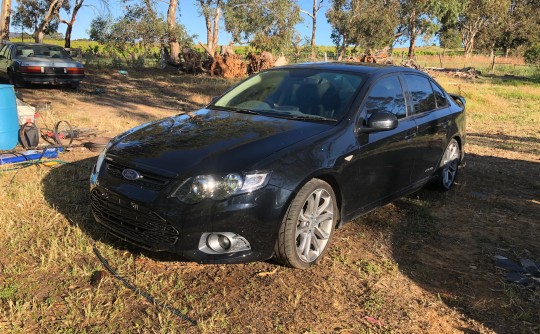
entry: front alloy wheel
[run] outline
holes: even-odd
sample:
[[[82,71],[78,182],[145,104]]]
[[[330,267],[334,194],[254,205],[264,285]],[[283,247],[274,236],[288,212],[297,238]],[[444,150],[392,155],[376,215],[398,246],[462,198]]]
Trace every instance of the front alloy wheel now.
[[[308,268],[322,258],[328,249],[335,226],[339,215],[335,195],[331,187],[324,181],[317,179],[313,179],[304,185],[294,199],[289,208],[282,224],[277,242],[275,251],[277,259],[287,266],[303,269]]]
[[[460,161],[461,157],[460,148],[458,142],[453,138],[448,145],[443,155],[441,162],[441,166],[439,170],[439,183],[440,187],[444,190],[450,190],[454,184],[458,172],[458,168]]]

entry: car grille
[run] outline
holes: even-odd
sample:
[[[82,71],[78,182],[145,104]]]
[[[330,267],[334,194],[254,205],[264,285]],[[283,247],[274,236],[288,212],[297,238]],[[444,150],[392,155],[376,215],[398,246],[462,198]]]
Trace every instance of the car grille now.
[[[163,176],[148,172],[139,170],[137,168],[137,172],[143,177],[137,180],[128,180],[122,176],[122,172],[124,169],[133,168],[117,163],[118,162],[107,161],[107,170],[109,174],[115,177],[120,178],[124,181],[130,183],[137,184],[149,189],[159,190],[165,187],[172,179]]]
[[[91,203],[93,211],[99,221],[114,233],[124,237],[147,248],[156,250],[165,249],[177,242],[179,233],[174,227],[163,218],[156,213],[140,205],[130,202],[110,193],[98,189],[94,189],[91,194]]]

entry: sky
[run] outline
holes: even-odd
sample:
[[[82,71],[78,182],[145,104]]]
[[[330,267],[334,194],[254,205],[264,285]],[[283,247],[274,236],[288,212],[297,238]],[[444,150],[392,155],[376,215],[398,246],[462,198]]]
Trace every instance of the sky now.
[[[199,15],[195,0],[179,0],[179,7],[177,15],[177,21],[185,26],[187,31],[191,35],[199,35],[195,40],[196,43],[201,42],[206,44],[206,29],[203,17]],[[107,12],[99,0],[85,0],[85,6],[81,8],[77,16],[72,35],[72,39],[79,39],[88,38],[88,31],[90,26],[90,22],[96,17],[101,16],[106,16]],[[330,39],[331,27],[325,18],[326,7],[319,11],[318,16],[316,45],[334,45]],[[303,38],[311,38],[311,18],[304,14],[300,14],[305,21],[297,25],[297,29]],[[111,15],[115,17],[121,16],[123,11],[122,4],[117,0],[110,0],[109,10]],[[220,22],[219,45],[224,45],[229,43],[232,38],[225,30],[223,20]],[[168,4],[167,0],[157,0],[158,11],[166,15]],[[313,4],[312,0],[298,0],[300,7],[310,12]],[[61,24],[58,32],[65,33],[65,24]],[[12,27],[12,31],[17,32],[21,32],[17,27]],[[69,18],[65,13],[61,13],[62,18]]]
[[[95,17],[102,16],[107,16],[108,12],[113,17],[118,17],[122,15],[123,11],[123,6],[119,0],[108,0],[109,4],[108,11],[103,5],[101,0],[85,0],[85,5],[80,9],[75,22],[72,33],[72,40],[88,38],[88,32],[91,22]],[[199,15],[196,0],[179,0],[179,6],[177,14],[177,22],[183,24],[190,35],[196,35],[198,36],[194,39],[195,43],[201,42],[206,44],[206,29],[203,17]],[[316,44],[322,46],[331,46],[333,43],[330,37],[331,33],[331,25],[326,21],[325,13],[330,3],[326,0],[323,8],[318,12],[317,19],[317,25]],[[296,26],[296,28],[302,37],[302,39],[311,39],[311,18],[304,14],[300,14],[304,21]],[[220,23],[219,36],[218,45],[227,45],[233,38],[225,31],[223,18]],[[168,7],[168,0],[157,0],[158,11],[165,17]],[[311,12],[313,4],[312,0],[298,0],[300,8],[305,10]],[[65,24],[60,24],[58,31],[64,34],[66,26]],[[70,18],[66,13],[61,12],[61,17],[66,20]],[[20,28],[11,26],[12,32],[20,32]]]

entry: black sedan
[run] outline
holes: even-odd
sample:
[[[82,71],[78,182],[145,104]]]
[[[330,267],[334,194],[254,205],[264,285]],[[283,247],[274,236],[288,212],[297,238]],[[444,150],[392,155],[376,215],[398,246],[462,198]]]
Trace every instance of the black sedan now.
[[[252,76],[229,90],[201,111],[174,116],[137,127],[114,138],[100,155],[91,176],[91,201],[95,219],[115,236],[149,250],[175,252],[200,263],[232,263],[262,260],[274,257],[286,265],[297,268],[307,268],[319,261],[328,250],[335,228],[356,217],[401,196],[416,191],[434,178],[443,190],[451,189],[464,154],[465,130],[464,98],[447,93],[432,79],[423,72],[399,67],[329,63],[317,63],[276,68]]]
[[[34,43],[7,43],[0,46],[0,75],[17,87],[21,87],[28,83],[53,84],[62,84],[69,85],[73,88],[77,88],[82,80],[85,76],[85,72],[82,64],[72,59],[67,51],[60,46]]]

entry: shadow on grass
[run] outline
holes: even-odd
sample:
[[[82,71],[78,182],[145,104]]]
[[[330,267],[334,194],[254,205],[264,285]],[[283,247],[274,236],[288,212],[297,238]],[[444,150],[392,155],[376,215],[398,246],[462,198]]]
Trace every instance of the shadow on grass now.
[[[370,229],[380,230],[382,235],[390,235],[393,255],[400,271],[421,287],[467,317],[474,319],[496,332],[505,333],[536,332],[540,321],[540,296],[537,292],[504,282],[504,272],[494,267],[493,255],[503,255],[513,259],[528,258],[540,261],[540,217],[538,199],[540,188],[538,177],[539,163],[530,162],[475,155],[467,155],[467,167],[460,170],[458,183],[453,191],[442,193],[428,188],[398,200],[392,205],[375,211],[381,215],[368,215],[367,219],[359,220],[367,223]],[[58,167],[50,172],[43,182],[44,194],[47,201],[91,238],[128,251],[136,255],[141,254],[159,261],[185,261],[177,255],[164,253],[151,253],[129,245],[107,234],[94,220],[91,212],[89,196],[89,176],[96,158],[91,158]]]
[[[505,74],[503,75],[487,74],[483,76],[487,78],[493,79],[494,83],[505,85],[510,85],[515,86],[522,85],[525,83],[540,84],[540,74],[524,77],[526,76],[520,76]]]
[[[150,252],[132,245],[121,240],[110,234],[96,222],[91,211],[89,185],[89,177],[96,161],[97,157],[81,160],[60,166],[50,171],[43,181],[44,196],[50,205],[67,218],[70,223],[78,227],[92,239],[98,241],[108,244],[118,249],[126,250],[136,255],[140,254],[158,261],[186,261],[178,255],[164,252]]]
[[[497,332],[506,333],[537,332],[540,328],[540,291],[530,290],[504,281],[504,272],[494,266],[494,255],[502,255],[517,261],[523,257],[540,261],[540,206],[537,201],[540,193],[540,184],[538,180],[539,163],[473,155],[467,155],[467,167],[461,169],[455,189],[445,193],[430,189],[425,189],[395,202],[396,214],[401,217],[400,222],[389,226],[385,220],[386,229],[391,229],[394,258],[402,272],[432,294],[437,295],[445,303]],[[376,220],[369,224],[376,228]]]

